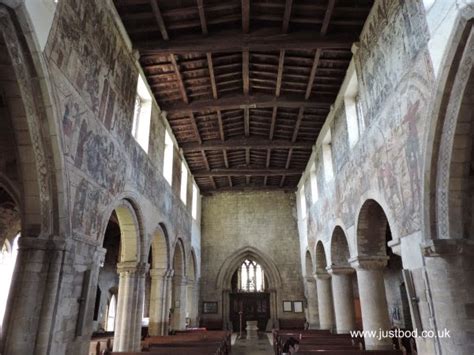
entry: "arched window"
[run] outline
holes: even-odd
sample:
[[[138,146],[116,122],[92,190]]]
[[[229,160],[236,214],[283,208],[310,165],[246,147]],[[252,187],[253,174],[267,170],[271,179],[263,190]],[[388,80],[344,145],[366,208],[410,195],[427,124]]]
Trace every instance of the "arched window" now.
[[[107,331],[114,331],[115,325],[116,305],[116,299],[115,295],[112,295],[109,305],[107,319]]]
[[[3,322],[5,312],[14,269],[17,257],[18,250],[18,239],[20,235],[19,233],[13,241],[12,246],[7,239],[0,250],[0,317],[0,329]]]
[[[246,259],[238,270],[238,283],[240,292],[263,292],[265,287],[264,286],[264,273],[262,267],[254,261]]]

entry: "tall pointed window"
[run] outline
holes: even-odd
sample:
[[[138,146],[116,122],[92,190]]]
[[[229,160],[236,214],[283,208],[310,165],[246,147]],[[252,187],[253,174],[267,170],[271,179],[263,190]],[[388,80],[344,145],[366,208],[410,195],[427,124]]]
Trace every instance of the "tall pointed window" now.
[[[331,132],[329,129],[323,140],[322,151],[323,154],[324,170],[326,182],[327,182],[331,181],[334,177],[333,163],[332,152],[332,143]]]
[[[356,72],[354,68],[351,76],[346,90],[344,94],[344,103],[346,114],[348,133],[349,144],[351,148],[356,144],[365,128],[365,123],[364,118],[362,113],[361,104],[359,99],[358,82]]]
[[[195,184],[193,182],[193,186],[192,203],[192,217],[195,219],[197,219],[198,206],[198,199],[199,197],[198,190]]]
[[[311,195],[311,202],[314,203],[318,200],[318,188],[317,183],[316,168],[315,163],[313,163],[310,170],[310,175]]]
[[[265,288],[265,278],[263,270],[261,266],[254,261],[246,259],[238,270],[238,287],[240,292],[263,292]]]

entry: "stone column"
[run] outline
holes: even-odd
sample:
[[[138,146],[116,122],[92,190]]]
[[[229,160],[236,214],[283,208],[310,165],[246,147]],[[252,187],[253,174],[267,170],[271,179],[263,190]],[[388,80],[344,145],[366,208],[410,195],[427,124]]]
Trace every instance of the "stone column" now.
[[[387,263],[388,257],[355,257],[350,260],[351,266],[355,268],[357,272],[358,285],[360,298],[363,324],[364,331],[386,332],[391,329],[385,290],[383,271]],[[376,337],[365,337],[366,350],[381,350],[392,349],[392,340],[388,337],[378,337],[378,333]]]
[[[117,270],[120,276],[119,283],[117,312],[116,317],[116,324],[113,349],[115,351],[140,351],[140,341],[144,284],[144,278],[147,268],[147,264],[138,264],[135,262],[122,262],[117,265]]]
[[[190,280],[186,285],[186,306],[185,317],[190,320],[189,321],[189,326],[195,326],[193,319],[195,304],[195,299],[194,295],[195,293],[195,282],[194,280]]]
[[[307,321],[309,325],[309,329],[319,329],[319,318],[318,301],[317,292],[316,281],[314,277],[305,277],[306,289],[306,296],[308,304],[307,305],[308,310]]]
[[[173,284],[174,270],[170,269],[166,273],[164,281],[165,281],[164,290],[165,298],[163,304],[163,314],[165,322],[163,328],[163,335],[167,335],[169,331],[171,320],[172,314],[170,317],[170,309],[173,308],[172,304]]]
[[[331,286],[331,276],[327,272],[317,271],[315,275],[317,287],[318,307],[319,313],[320,329],[325,329],[332,330],[335,325],[334,313],[332,293]]]
[[[0,353],[5,354],[18,354],[47,353],[51,340],[51,331],[54,327],[53,323],[55,319],[55,307],[58,301],[58,291],[61,281],[60,275],[63,270],[63,259],[66,252],[66,244],[63,240],[53,237],[46,239],[21,236],[19,240],[19,249],[3,324],[2,345]]]
[[[440,336],[434,340],[439,354],[474,354],[474,343],[472,334],[474,334],[474,240],[462,239],[440,239],[427,241],[422,247],[426,270],[426,276],[429,282],[430,290],[424,293],[431,295],[428,300],[431,304],[430,322],[424,321],[424,324],[430,324],[433,331]],[[423,299],[422,288],[415,285],[418,300]],[[449,330],[449,338],[444,332]],[[416,322],[412,323],[416,326]]]
[[[332,289],[334,300],[334,307],[336,323],[336,329],[338,334],[348,333],[356,328],[355,319],[354,301],[353,294],[352,275],[354,269],[347,267],[339,267],[333,266],[326,269],[332,276]]]
[[[168,270],[164,269],[151,269],[150,272],[151,279],[150,298],[149,323],[149,336],[157,336],[164,335],[164,331],[167,320],[167,313],[165,312],[166,304],[166,277]]]

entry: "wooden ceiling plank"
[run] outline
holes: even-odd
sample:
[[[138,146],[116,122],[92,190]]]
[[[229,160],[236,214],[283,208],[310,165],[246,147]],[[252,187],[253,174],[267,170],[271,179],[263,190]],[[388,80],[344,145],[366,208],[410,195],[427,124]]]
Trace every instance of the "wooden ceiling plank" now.
[[[165,41],[169,40],[169,36],[164,22],[162,14],[158,5],[158,1],[156,0],[150,0],[150,4],[152,8],[153,14],[155,18],[159,28],[161,34],[163,39]]]

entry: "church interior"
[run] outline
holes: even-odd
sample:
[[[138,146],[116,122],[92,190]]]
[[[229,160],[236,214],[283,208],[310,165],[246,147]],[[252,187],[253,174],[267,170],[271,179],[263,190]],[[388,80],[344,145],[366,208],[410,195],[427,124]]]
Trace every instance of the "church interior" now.
[[[351,355],[474,355],[474,0],[0,0],[0,355],[105,355],[285,355],[290,354]]]

